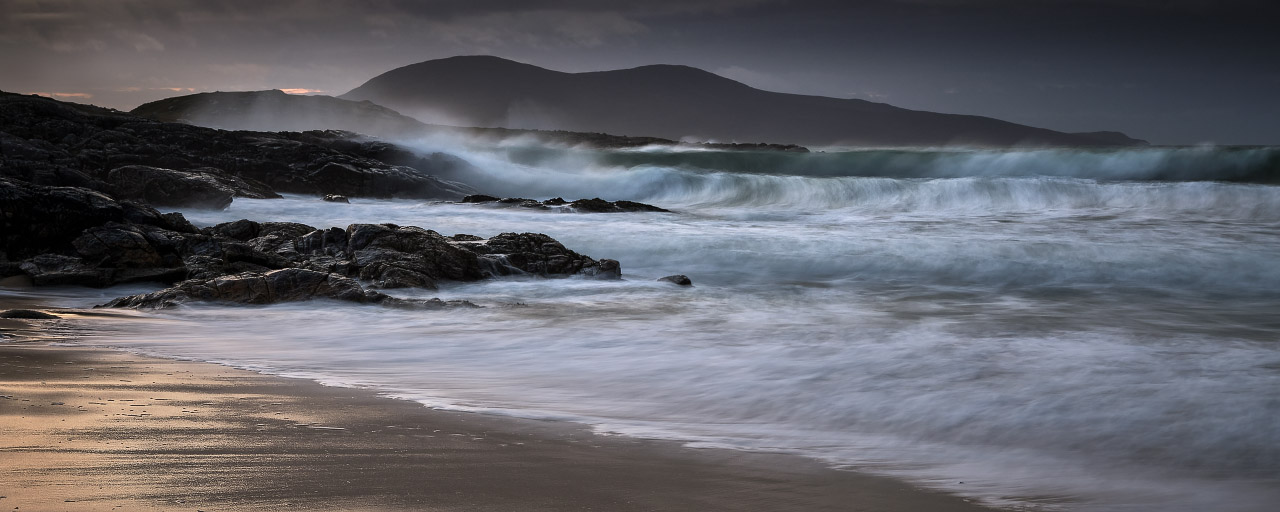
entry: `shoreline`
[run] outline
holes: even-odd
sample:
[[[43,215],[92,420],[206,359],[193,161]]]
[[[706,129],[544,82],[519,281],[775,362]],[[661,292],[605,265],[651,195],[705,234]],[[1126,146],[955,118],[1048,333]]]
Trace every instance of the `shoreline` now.
[[[991,511],[955,496],[918,488],[899,480],[832,468],[800,456],[685,447],[673,442],[594,434],[584,425],[430,409],[416,402],[385,397],[372,390],[325,386],[310,380],[274,376],[208,363],[155,358],[114,349],[53,346],[47,341],[0,342],[0,425],[7,434],[1,449],[9,462],[0,471],[0,506],[32,510],[452,510],[740,510]]]

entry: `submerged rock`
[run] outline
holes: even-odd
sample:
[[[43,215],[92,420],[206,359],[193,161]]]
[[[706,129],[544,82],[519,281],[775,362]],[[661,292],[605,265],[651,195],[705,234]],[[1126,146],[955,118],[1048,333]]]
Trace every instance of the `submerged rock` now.
[[[60,318],[59,316],[36,310],[15,309],[0,312],[0,318],[13,319],[56,319]]]
[[[657,281],[674,283],[674,284],[682,286],[692,286],[692,282],[690,278],[684,275],[671,275],[669,276],[665,276],[657,279]]]
[[[322,199],[327,202],[343,203],[348,204],[350,203],[349,199],[345,196],[336,194],[326,194]]]

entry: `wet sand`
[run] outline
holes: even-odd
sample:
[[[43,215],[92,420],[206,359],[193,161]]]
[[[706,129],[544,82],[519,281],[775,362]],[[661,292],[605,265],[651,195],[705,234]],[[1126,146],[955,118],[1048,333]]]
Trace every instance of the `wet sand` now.
[[[676,443],[597,435],[578,425],[426,409],[417,403],[381,397],[372,391],[322,386],[311,381],[273,377],[212,364],[151,358],[109,349],[51,346],[46,342],[13,342],[0,344],[0,510],[173,510],[236,511],[276,510],[603,511],[987,511],[953,496],[917,489],[895,480],[830,469],[794,456],[679,447]]]

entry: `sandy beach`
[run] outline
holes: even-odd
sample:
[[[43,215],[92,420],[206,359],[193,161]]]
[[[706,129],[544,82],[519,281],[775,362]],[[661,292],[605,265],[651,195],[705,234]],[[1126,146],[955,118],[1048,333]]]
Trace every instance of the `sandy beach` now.
[[[0,344],[0,452],[0,510],[602,510],[983,511],[957,497],[917,489],[894,480],[829,469],[802,457],[680,447],[673,443],[597,435],[578,425],[432,410],[412,402],[381,397],[371,390],[328,387],[304,380],[273,377],[212,364],[151,358],[109,349],[62,346],[42,341]],[[11,329],[24,321],[0,319]]]

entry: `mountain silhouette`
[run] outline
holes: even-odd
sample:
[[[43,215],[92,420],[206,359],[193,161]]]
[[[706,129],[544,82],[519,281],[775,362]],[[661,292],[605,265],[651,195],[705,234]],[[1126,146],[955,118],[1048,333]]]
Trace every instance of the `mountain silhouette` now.
[[[957,144],[987,146],[1039,145],[1064,146],[1142,145],[1146,142],[1115,132],[1066,133],[979,116],[947,114],[911,110],[875,102],[763,91],[700,69],[676,65],[653,65],[621,70],[577,73],[559,72],[491,56],[459,56],[414,64],[385,72],[340,97],[349,100],[368,100],[429,123],[470,126],[572,131],[732,142],[761,141],[784,144],[906,146]]]
[[[132,110],[132,114],[164,122],[179,122],[218,129],[264,131],[296,131],[336,129],[386,137],[421,132],[429,128],[426,124],[385,107],[366,101],[347,101],[328,96],[291,95],[278,90],[200,93],[168,98],[144,104]]]

